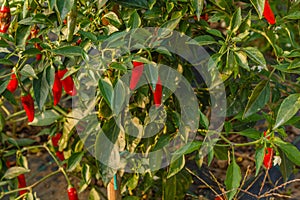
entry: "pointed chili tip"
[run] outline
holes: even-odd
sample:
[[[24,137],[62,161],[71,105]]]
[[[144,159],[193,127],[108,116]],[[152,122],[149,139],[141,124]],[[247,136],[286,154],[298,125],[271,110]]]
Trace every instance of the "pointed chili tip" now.
[[[268,22],[269,23],[272,25],[274,25],[276,22],[276,20],[273,12],[268,1],[269,0],[265,0],[265,4],[263,14],[265,18]]]
[[[68,191],[67,189],[68,195],[69,200],[78,200],[78,196],[76,188],[75,188],[72,186],[68,186]]]
[[[34,107],[34,101],[31,95],[29,94],[31,93],[28,93],[24,95],[21,98],[21,102],[26,114],[28,118],[28,121],[31,122],[34,120],[34,116],[35,112]]]

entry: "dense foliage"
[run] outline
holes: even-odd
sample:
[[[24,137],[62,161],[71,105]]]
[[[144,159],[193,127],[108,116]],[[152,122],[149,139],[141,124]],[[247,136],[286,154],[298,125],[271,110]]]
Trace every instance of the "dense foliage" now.
[[[223,193],[223,199],[238,199],[243,193],[244,176],[248,180],[269,169],[279,166],[284,181],[288,181],[296,166],[300,166],[300,152],[288,139],[286,127],[291,126],[299,128],[300,89],[299,85],[300,53],[300,0],[246,0],[238,1],[216,0],[67,0],[2,0],[0,12],[0,103],[1,107],[0,118],[0,178],[0,198],[10,195],[12,199],[20,198],[36,199],[40,194],[33,194],[32,189],[36,184],[26,187],[25,175],[30,171],[25,153],[40,151],[51,155],[60,168],[50,176],[60,172],[64,175],[69,186],[66,190],[70,199],[77,199],[77,191],[89,190],[91,199],[100,199],[98,180],[107,185],[118,174],[121,183],[115,186],[120,188],[121,195],[127,199],[184,199],[194,174],[184,165],[189,162],[196,162],[199,167],[211,164],[213,160],[228,160],[226,177],[220,193],[213,190],[215,197]],[[138,39],[133,49],[126,49],[126,34],[136,28],[158,27],[176,31],[193,39],[192,43],[203,46],[210,56],[210,66],[216,65],[225,88],[227,107],[224,125],[214,146],[204,155],[200,148],[209,129],[212,103],[210,89],[190,63],[161,45],[146,46],[143,42],[149,32],[135,35]],[[146,155],[150,152],[164,148],[180,131],[182,110],[179,99],[164,86],[166,80],[159,78],[158,67],[146,68],[146,64],[163,64],[173,69],[185,77],[197,98],[199,123],[194,141],[189,141],[175,150],[170,156],[171,165],[154,170],[144,170],[152,163],[159,164],[163,161],[159,156],[153,161],[140,162],[135,160],[125,163],[132,173],[119,169],[114,169],[96,159],[107,146],[101,137],[105,134],[119,149],[121,157],[130,158],[131,153]],[[78,118],[78,110],[75,103],[80,99],[84,102],[88,100],[84,85],[95,84],[95,104],[93,112],[97,117],[96,123],[88,115],[83,124]],[[248,145],[255,153],[254,159],[256,169],[246,177],[237,160],[236,152]],[[26,122],[30,127],[38,127],[39,133],[34,137],[21,137],[14,127]],[[154,131],[161,127],[158,132],[150,137],[141,137],[147,128]],[[77,176],[82,181],[73,186],[69,181],[69,176]],[[138,85],[143,76],[143,70],[150,84]],[[158,37],[168,38],[170,32],[158,31]],[[38,142],[34,139],[47,135],[47,141]],[[129,105],[121,114],[121,106],[129,100]],[[88,141],[83,135],[90,136],[93,145],[87,146]],[[112,152],[106,159],[110,162],[115,162]],[[239,143],[232,139],[233,135],[243,139]],[[257,122],[264,123],[263,127],[256,127]],[[260,195],[272,196],[272,191]],[[97,65],[98,71],[90,68]],[[121,77],[129,73],[126,80]],[[131,118],[125,117],[131,113]],[[98,54],[93,53],[96,48]]]

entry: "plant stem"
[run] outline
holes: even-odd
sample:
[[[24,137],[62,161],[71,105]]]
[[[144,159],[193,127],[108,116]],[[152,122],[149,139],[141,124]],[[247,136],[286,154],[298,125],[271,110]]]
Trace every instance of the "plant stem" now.
[[[20,188],[13,190],[5,192],[0,195],[0,199],[1,199],[5,196],[13,193],[18,192],[22,190],[30,190],[34,187],[36,187],[36,186],[52,176],[58,174],[61,170],[59,169],[45,176],[36,182],[29,186],[22,188]]]
[[[53,155],[53,154],[47,146],[47,144],[44,144],[43,146],[47,151],[53,159],[58,166],[59,166],[59,170],[62,172],[65,177],[66,181],[67,181],[68,185],[71,185],[71,183],[67,175],[65,169],[64,171],[63,165],[62,167],[59,161],[58,161],[55,155]]]

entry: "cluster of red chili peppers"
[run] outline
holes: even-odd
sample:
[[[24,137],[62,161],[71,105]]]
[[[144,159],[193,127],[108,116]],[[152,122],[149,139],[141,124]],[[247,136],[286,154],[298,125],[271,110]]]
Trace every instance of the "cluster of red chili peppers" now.
[[[21,99],[21,103],[23,107],[28,118],[28,121],[31,122],[33,121],[34,117],[34,112],[35,114],[34,107],[34,101],[30,93],[26,92],[22,94]],[[8,90],[13,93],[17,89],[18,85],[18,81],[17,77],[15,73],[14,72],[11,76],[11,78],[7,86],[7,90]]]
[[[73,96],[77,94],[76,87],[75,89],[74,82],[71,76],[68,76],[64,78],[65,74],[68,72],[67,68],[63,68],[65,69],[58,69],[58,70],[55,74],[55,78],[52,90],[53,94],[54,101],[54,105],[56,105],[59,103],[62,93],[62,89],[63,87],[65,91],[68,95]]]
[[[271,8],[268,0],[265,0],[265,4],[263,14],[265,18],[269,23],[273,25],[274,24],[276,23],[275,17],[273,12]]]
[[[142,75],[144,67],[144,64],[140,62],[133,61],[133,64],[134,68],[132,69],[132,73],[130,81],[130,89],[133,90],[135,89]],[[162,85],[160,77],[159,76],[156,85],[155,90],[152,90],[153,93],[154,103],[157,106],[155,107],[159,107],[161,105],[162,93]]]
[[[1,5],[0,10],[0,33],[6,33],[10,25],[11,17],[10,8],[7,0],[4,0],[4,3]]]
[[[263,163],[266,168],[266,169],[270,169],[272,166],[272,162],[274,154],[274,149],[270,147],[266,147],[265,150],[264,158]],[[266,130],[264,133],[264,136],[266,136],[267,132],[266,134]],[[267,137],[267,139],[270,139],[270,137]]]

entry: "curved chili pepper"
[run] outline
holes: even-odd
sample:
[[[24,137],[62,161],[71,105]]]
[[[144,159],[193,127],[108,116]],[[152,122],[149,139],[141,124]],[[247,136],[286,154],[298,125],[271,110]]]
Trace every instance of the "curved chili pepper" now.
[[[24,109],[28,118],[28,121],[31,122],[33,121],[34,117],[34,101],[31,95],[29,94],[31,93],[27,93],[27,94],[21,97],[21,102]]]
[[[54,135],[51,139],[52,143],[54,147],[58,147],[59,146],[58,143],[62,135],[61,133],[56,133],[56,135]]]
[[[16,77],[16,74],[15,73],[11,75],[11,78],[7,86],[7,91],[8,89],[11,93],[15,92],[16,88],[17,90],[18,85],[18,81]]]
[[[65,67],[65,69],[59,69],[57,72],[58,76],[61,80],[62,85],[67,94],[70,94],[68,95],[73,96],[77,94],[76,88],[75,88],[73,80],[71,76],[67,76],[66,78],[62,79],[67,72],[68,71]]]
[[[62,84],[59,76],[57,72],[55,74],[55,78],[52,90],[53,94],[54,102],[54,106],[58,104],[60,100],[62,93]]]
[[[274,152],[273,148],[269,147],[268,147],[266,148],[265,149],[265,153],[263,163],[266,168],[269,169],[272,167],[272,163]]]
[[[140,62],[133,61],[133,64],[134,68],[132,69],[132,73],[130,81],[130,89],[133,90],[134,90],[142,75],[144,67],[144,64]]]
[[[265,18],[269,23],[273,25],[274,24],[276,23],[276,20],[273,12],[268,1],[269,0],[265,0],[265,4],[263,14]]]
[[[56,156],[60,159],[58,160],[64,161],[65,160],[63,152],[60,151],[56,151]]]
[[[1,5],[0,10],[0,32],[2,33],[6,33],[10,25],[11,16],[10,9],[9,5],[7,0],[4,0],[4,3]]]
[[[18,188],[22,188],[26,187],[26,180],[24,174],[20,174],[22,175],[17,176],[18,182]],[[25,194],[27,191],[28,190],[22,190],[18,193],[21,195]]]
[[[158,78],[158,82],[157,80],[155,91],[153,93],[154,98],[154,102],[157,108],[158,107],[161,105],[162,93],[162,89],[161,80],[159,76]]]
[[[75,188],[71,186],[70,186],[67,191],[68,193],[69,200],[78,200],[78,195],[76,189],[77,188]]]

